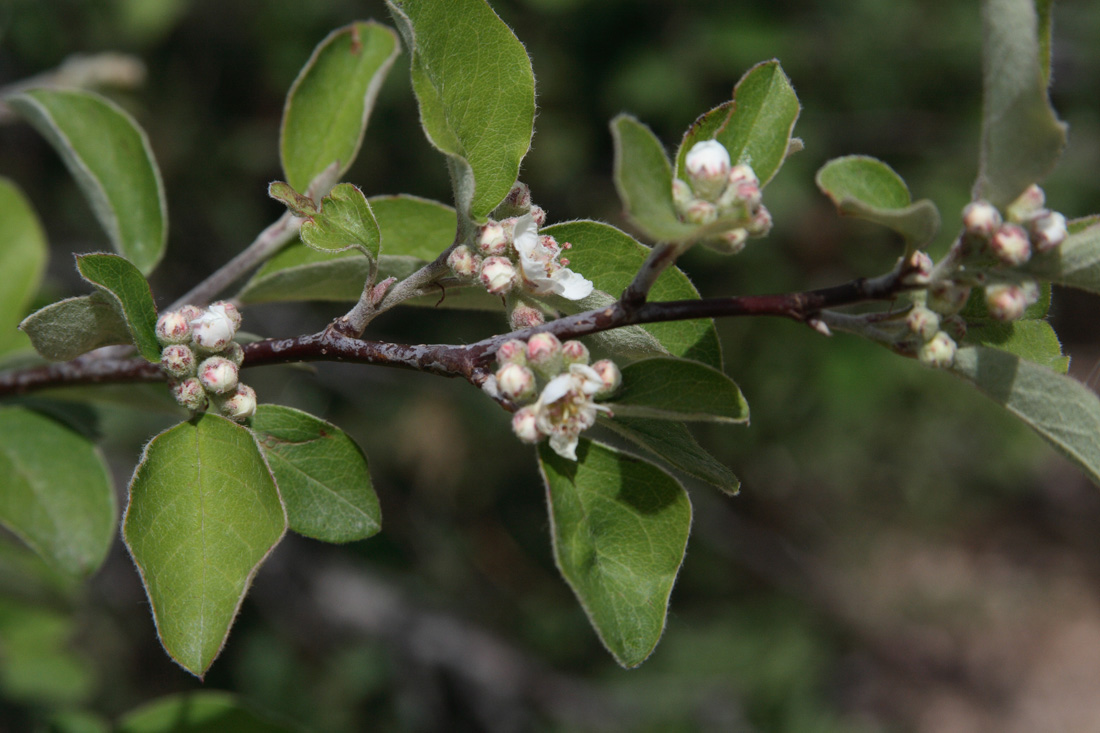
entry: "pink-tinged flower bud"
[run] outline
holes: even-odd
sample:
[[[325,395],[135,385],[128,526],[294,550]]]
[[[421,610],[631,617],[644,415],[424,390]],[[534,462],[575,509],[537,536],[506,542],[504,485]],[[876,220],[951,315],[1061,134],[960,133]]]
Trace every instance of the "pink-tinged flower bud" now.
[[[480,272],[480,281],[490,294],[502,294],[511,290],[516,284],[518,277],[515,267],[509,259],[498,256],[486,258],[482,264]]]
[[[242,384],[237,384],[233,391],[217,401],[217,406],[222,415],[234,421],[241,422],[253,416],[257,407],[257,395],[252,387]]]
[[[1031,252],[1030,244],[1026,231],[1017,224],[1003,224],[994,234],[990,242],[990,250],[1003,263],[1010,266],[1017,266],[1023,264],[1030,258]]]
[[[469,278],[476,275],[481,265],[481,258],[474,254],[470,248],[464,245],[460,245],[451,251],[447,259],[447,263],[456,276],[463,278]]]
[[[185,344],[191,341],[191,325],[180,311],[169,311],[161,315],[156,322],[155,331],[158,342],[163,346],[173,344]]]
[[[171,392],[174,399],[182,406],[192,411],[202,411],[207,405],[208,398],[199,380],[195,377],[191,377],[171,384]]]
[[[548,377],[558,374],[563,369],[562,344],[558,338],[552,333],[545,332],[532,335],[527,343],[527,364],[541,374]]]
[[[1038,252],[1043,253],[1053,250],[1062,244],[1068,236],[1066,220],[1062,213],[1048,211],[1033,218],[1027,223],[1032,242]]]
[[[950,368],[954,363],[957,347],[956,342],[941,330],[921,347],[918,353],[919,360],[927,366],[938,368]]]
[[[919,336],[925,342],[931,340],[940,329],[941,320],[938,314],[924,306],[916,305],[907,313],[906,322],[909,331]]]
[[[209,392],[217,394],[223,394],[237,387],[239,370],[238,366],[228,359],[220,356],[207,357],[198,367],[198,378],[204,388]]]
[[[728,230],[712,238],[707,239],[704,243],[713,250],[722,254],[733,255],[740,253],[745,248],[748,237],[747,229],[739,228]]]
[[[682,179],[676,178],[672,184],[672,195],[674,204],[678,212],[683,215],[695,198],[694,194],[691,189],[690,185]]]
[[[537,443],[544,437],[538,428],[537,411],[534,406],[526,406],[514,413],[512,420],[512,427],[515,434],[519,440],[526,443],[533,444]]]
[[[531,208],[532,200],[530,190],[526,183],[516,182],[509,192],[504,202],[513,208],[526,211]]]
[[[1015,200],[1006,208],[1006,217],[1010,222],[1023,223],[1042,210],[1045,204],[1045,194],[1039,186],[1032,184]]]
[[[486,224],[481,226],[478,231],[477,238],[477,248],[482,255],[491,256],[499,256],[505,254],[510,244],[510,239],[506,237],[504,228],[500,223],[491,220]]]
[[[539,309],[523,303],[518,303],[509,316],[510,326],[515,330],[520,330],[544,324],[545,322],[545,316]]]
[[[186,304],[177,309],[177,312],[183,315],[186,320],[189,324],[193,321],[201,317],[205,310],[195,305]]]
[[[168,376],[177,379],[181,379],[192,376],[196,373],[196,359],[190,348],[183,344],[170,344],[162,350],[160,363],[163,370]]]
[[[687,154],[684,160],[684,166],[690,184],[698,197],[712,201],[725,189],[731,166],[730,156],[725,147],[715,139],[697,142]]]
[[[1001,321],[1013,321],[1022,318],[1028,305],[1028,295],[1022,287],[1012,284],[993,284],[986,286],[985,291],[987,309],[991,318]]]
[[[955,283],[951,281],[942,281],[934,284],[929,288],[926,303],[927,307],[942,315],[951,315],[959,312],[964,306],[970,297],[971,287]]]
[[[562,344],[562,353],[564,364],[567,366],[573,364],[588,364],[590,359],[590,353],[588,348],[583,342],[576,340],[568,340]]]
[[[957,343],[961,341],[966,337],[968,329],[965,319],[957,315],[944,316],[941,320],[941,328],[946,333]]]
[[[933,261],[927,253],[918,250],[912,254],[906,264],[906,273],[903,277],[903,283],[907,285],[925,285],[929,284],[934,265]]]
[[[243,364],[244,358],[244,351],[242,345],[234,341],[227,345],[227,346],[219,355],[230,360],[239,367]]]
[[[527,346],[524,341],[517,339],[512,339],[503,343],[498,349],[496,353],[496,360],[499,365],[512,364],[526,365],[526,350]]]
[[[540,228],[544,226],[547,219],[547,212],[541,207],[537,205],[532,205],[530,208],[530,214],[536,226]]]
[[[748,164],[737,164],[730,169],[727,180],[727,185],[735,188],[746,183],[759,187],[759,180],[754,171]]]
[[[700,199],[694,199],[683,212],[683,217],[687,222],[698,225],[703,225],[708,224],[716,220],[718,213],[716,206],[711,202]]]
[[[193,340],[196,345],[209,352],[218,352],[224,349],[233,338],[236,332],[236,327],[224,307],[217,305],[212,305],[197,319],[191,322]]]
[[[767,208],[761,204],[757,208],[751,219],[745,228],[749,236],[759,238],[767,236],[771,231],[773,224],[773,220],[772,216]]]
[[[596,398],[606,397],[617,391],[622,382],[622,377],[621,372],[615,363],[610,360],[605,359],[595,362],[591,367],[599,376],[604,386],[595,395]]]
[[[971,202],[964,207],[962,215],[964,227],[967,233],[988,240],[1002,224],[1002,218],[1000,212],[990,203],[980,200]]]
[[[535,374],[528,367],[513,363],[508,363],[499,369],[495,374],[498,390],[506,397],[516,402],[526,402],[535,396],[537,387]]]
[[[209,306],[210,309],[219,312],[229,318],[233,325],[234,331],[240,328],[242,321],[242,316],[236,305],[228,301],[216,301]]]

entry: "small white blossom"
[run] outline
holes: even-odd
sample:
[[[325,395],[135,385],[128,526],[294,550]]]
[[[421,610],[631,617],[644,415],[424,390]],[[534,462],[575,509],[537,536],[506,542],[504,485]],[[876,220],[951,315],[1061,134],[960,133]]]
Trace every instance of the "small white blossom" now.
[[[729,153],[723,145],[716,140],[706,140],[694,144],[685,157],[684,166],[694,192],[701,198],[713,201],[722,193],[726,186],[731,164]]]
[[[562,457],[576,461],[576,450],[580,433],[594,425],[598,411],[609,412],[608,408],[595,404],[593,397],[604,388],[603,380],[593,368],[582,364],[572,364],[567,371],[551,379],[543,389],[538,401],[532,407],[536,417],[536,426],[539,433],[549,436],[551,448]]]
[[[195,344],[208,351],[217,352],[225,348],[233,338],[237,329],[233,319],[223,304],[213,304],[198,318],[191,321],[192,335]]]
[[[514,231],[513,245],[519,257],[520,271],[524,287],[536,295],[556,294],[570,300],[580,300],[592,293],[593,283],[557,261],[561,251],[552,237],[540,237],[533,217],[529,214],[517,218]]]

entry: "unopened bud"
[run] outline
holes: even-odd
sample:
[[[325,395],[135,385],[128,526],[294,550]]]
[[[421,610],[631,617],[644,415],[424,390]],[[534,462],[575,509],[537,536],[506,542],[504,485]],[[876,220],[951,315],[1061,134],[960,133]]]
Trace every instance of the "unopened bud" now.
[[[1010,222],[1023,223],[1042,210],[1045,204],[1045,194],[1039,186],[1032,184],[1015,200],[1006,208],[1006,217]]]
[[[232,420],[239,422],[246,420],[254,415],[257,407],[257,395],[252,387],[242,384],[237,384],[233,392],[217,401],[218,408],[222,415]]]
[[[562,344],[562,354],[565,366],[573,364],[588,364],[590,359],[590,353],[587,347],[583,342],[576,340],[568,340]]]
[[[1013,321],[1022,318],[1028,305],[1028,295],[1024,288],[1014,284],[1007,284],[999,283],[986,286],[985,293],[987,309],[991,318],[1001,321]]]
[[[713,222],[717,217],[717,209],[714,203],[700,199],[694,199],[686,208],[683,212],[683,216],[686,222],[698,225],[704,225]]]
[[[186,304],[176,310],[186,319],[189,324],[203,315],[204,309],[194,305]]]
[[[525,366],[514,363],[508,363],[499,369],[495,375],[498,389],[501,394],[510,399],[517,402],[525,402],[534,397],[536,392],[536,378],[532,370]]]
[[[183,344],[172,344],[167,346],[162,350],[160,364],[165,373],[174,379],[182,379],[194,375],[196,371],[196,362],[194,354],[189,347]]]
[[[518,277],[515,267],[509,259],[499,256],[487,257],[481,265],[480,276],[480,281],[489,293],[497,295],[505,293],[511,290],[517,282]]]
[[[979,200],[967,204],[963,211],[963,224],[967,233],[988,240],[1002,224],[1002,218],[1000,212],[990,203]]]
[[[748,183],[759,187],[759,180],[753,169],[747,164],[742,163],[733,166],[730,170],[727,181],[729,186],[737,186]]]
[[[1061,213],[1048,211],[1035,217],[1028,222],[1028,227],[1033,244],[1038,252],[1043,253],[1050,251],[1061,245],[1068,235],[1066,219]]]
[[[530,213],[536,226],[540,228],[545,225],[547,218],[547,212],[541,207],[537,205],[532,205],[530,209]]]
[[[761,204],[757,208],[752,218],[745,228],[749,236],[757,238],[764,237],[771,231],[773,224],[773,220],[772,216],[767,208]]]
[[[191,327],[189,321],[181,311],[169,311],[161,315],[156,322],[155,331],[158,342],[163,346],[173,344],[185,344],[191,342]]]
[[[697,142],[686,155],[684,165],[690,183],[697,196],[712,201],[724,190],[731,167],[730,156],[725,147],[715,139]]]
[[[490,256],[504,255],[511,241],[506,237],[504,229],[499,222],[491,221],[479,228],[477,238],[478,251],[483,255]]]
[[[464,245],[460,245],[451,251],[447,259],[447,263],[456,276],[463,278],[469,278],[476,275],[481,265],[481,258],[474,254],[470,248]]]
[[[740,253],[745,247],[749,235],[746,229],[739,227],[721,233],[715,237],[707,239],[704,243],[713,250],[723,254],[732,255]]]
[[[925,285],[929,284],[934,265],[930,256],[924,252],[919,250],[912,253],[906,264],[906,271],[903,277],[903,283],[907,285]]]
[[[512,339],[503,343],[498,349],[496,353],[496,360],[499,365],[512,364],[526,365],[526,350],[527,346],[524,341],[517,339]]]
[[[672,193],[673,201],[678,212],[684,214],[695,197],[688,183],[681,179],[677,178],[673,180],[672,189]]]
[[[545,322],[545,316],[540,310],[534,307],[523,303],[518,303],[512,311],[509,317],[510,326],[515,330],[520,330],[544,324]]]
[[[191,321],[192,335],[195,344],[209,352],[218,352],[224,349],[233,338],[236,332],[236,325],[224,306],[218,304],[210,306],[198,319]]]
[[[192,411],[201,411],[206,407],[208,399],[206,393],[198,379],[191,377],[171,384],[171,392],[174,399],[182,406]]]
[[[531,208],[532,200],[530,190],[526,184],[517,181],[513,186],[505,199],[504,203],[513,208],[525,212]]]
[[[994,234],[990,243],[990,250],[1003,263],[1010,266],[1017,266],[1026,262],[1030,257],[1031,251],[1027,233],[1023,228],[1015,224],[1003,224]]]
[[[618,389],[622,382],[622,378],[621,371],[613,361],[605,359],[597,361],[590,366],[599,376],[603,384],[603,388],[595,395],[597,398],[611,395]]]
[[[927,366],[938,368],[950,368],[953,364],[957,350],[957,346],[954,340],[941,330],[921,347],[918,353],[919,360]]]
[[[941,320],[938,314],[925,306],[917,305],[912,308],[907,315],[906,323],[909,330],[920,337],[922,341],[930,341],[939,330]]]
[[[527,364],[544,376],[549,377],[557,375],[563,369],[562,345],[560,341],[553,333],[543,332],[531,336],[527,343]]]
[[[219,355],[230,360],[239,367],[243,364],[244,358],[244,351],[242,345],[234,341],[229,344]]]
[[[946,333],[957,343],[961,341],[966,337],[968,329],[965,319],[958,314],[943,317],[940,322],[942,330]]]
[[[206,359],[198,366],[198,378],[205,390],[217,394],[223,394],[235,388],[238,382],[238,366],[228,359],[221,356],[214,356]]]
[[[534,444],[539,442],[543,436],[538,427],[537,410],[532,406],[527,406],[522,408],[514,413],[512,420],[512,427],[514,432],[518,439],[525,443]]]
[[[949,315],[957,313],[964,307],[970,296],[971,287],[950,281],[941,281],[932,285],[928,291],[926,305],[932,310],[943,315]]]

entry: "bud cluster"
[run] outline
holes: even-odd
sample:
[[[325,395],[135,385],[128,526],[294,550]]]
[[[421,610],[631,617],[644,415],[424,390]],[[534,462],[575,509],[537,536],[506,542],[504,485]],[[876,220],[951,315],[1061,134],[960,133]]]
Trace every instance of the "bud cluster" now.
[[[580,433],[593,426],[599,411],[610,412],[606,407],[596,404],[595,399],[611,395],[621,384],[621,372],[611,360],[601,360],[589,365],[590,353],[581,341],[571,340],[563,343],[551,333],[539,333],[530,337],[526,343],[517,339],[505,342],[497,351],[498,370],[495,375],[495,387],[499,394],[522,406],[513,414],[512,429],[521,441],[534,444],[549,437],[551,448],[563,457],[574,461]]]
[[[219,413],[233,420],[242,421],[252,416],[256,408],[256,394],[252,388],[239,382],[239,369],[244,356],[242,347],[233,340],[241,323],[240,311],[230,302],[219,301],[204,309],[189,305],[161,314],[155,329],[157,338],[162,347],[160,366],[168,377],[172,395],[180,405],[197,412],[213,407]]]
[[[592,282],[568,268],[569,260],[560,256],[572,246],[569,242],[559,243],[554,237],[537,233],[546,221],[546,213],[540,206],[530,204],[530,194],[525,185],[518,184],[499,208],[503,211],[521,213],[498,220],[491,219],[477,229],[472,243],[458,246],[448,255],[447,264],[458,278],[476,280],[492,295],[504,295],[516,289],[540,296],[555,294],[571,300],[581,300],[593,291]]]
[[[1045,195],[1041,188],[1033,184],[1013,202],[1007,206],[1003,215],[990,203],[978,200],[970,203],[963,209],[963,221],[968,246],[992,254],[999,263],[1010,267],[1022,265],[1030,259],[1033,253],[1045,253],[1056,249],[1068,236],[1066,220],[1063,214],[1045,208]]]
[[[728,151],[718,140],[707,140],[696,143],[687,153],[684,163],[687,181],[678,178],[673,181],[673,199],[682,221],[698,225],[707,225],[719,219],[735,219],[730,228],[707,241],[708,246],[725,253],[734,254],[742,250],[748,238],[766,236],[772,228],[772,216],[763,204],[759,180],[751,167],[745,164],[732,165]]]

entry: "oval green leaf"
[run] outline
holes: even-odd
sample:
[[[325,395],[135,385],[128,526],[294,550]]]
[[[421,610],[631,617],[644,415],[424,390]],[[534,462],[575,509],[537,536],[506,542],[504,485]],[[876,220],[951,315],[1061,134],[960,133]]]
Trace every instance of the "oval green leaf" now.
[[[653,358],[636,362],[622,368],[622,387],[605,403],[616,416],[635,417],[677,421],[694,420],[746,424],[749,419],[749,408],[738,386],[724,373],[707,365],[685,359]]]
[[[522,44],[483,0],[388,0],[388,5],[411,54],[412,85],[419,103],[421,123],[431,143],[450,158],[457,208],[469,219],[482,222],[507,194],[518,177],[520,163],[530,147],[535,113],[534,79],[530,61]]]
[[[0,298],[0,354],[7,353],[26,344],[26,339],[15,329],[26,314],[25,310],[37,291],[44,273],[48,255],[45,233],[39,220],[29,202],[16,185],[7,179],[0,177],[0,242]]]
[[[284,173],[291,186],[304,192],[316,176],[335,162],[339,165],[337,180],[351,166],[360,148],[371,112],[379,90],[400,50],[396,33],[388,27],[372,22],[357,22],[333,31],[315,49],[288,92],[280,132],[280,154]]]
[[[123,537],[138,568],[152,607],[158,634],[166,651],[177,663],[200,678],[219,653],[254,574],[283,535],[287,524],[286,514],[270,470],[251,432],[220,416],[204,414],[155,436],[146,446],[130,485],[130,498],[123,524]]]
[[[342,183],[334,186],[330,193],[322,198],[320,209],[317,213],[307,217],[300,227],[300,239],[312,248],[327,252],[334,252],[361,247],[373,258],[378,258],[381,239],[379,227],[370,205],[359,188],[349,183]]]
[[[102,346],[133,343],[129,327],[114,304],[103,293],[97,292],[89,296],[80,296],[56,302],[33,313],[20,323],[19,328],[27,334],[37,352],[46,359],[56,361],[66,361]]]
[[[975,199],[985,199],[1002,209],[1020,195],[1028,185],[1039,182],[1049,174],[1061,156],[1066,143],[1066,125],[1058,120],[1046,92],[1049,79],[1049,5],[1039,17],[1035,0],[982,0],[983,43],[983,107],[979,170],[972,194]]]
[[[50,142],[60,155],[84,193],[116,252],[128,259],[144,274],[151,272],[163,256],[167,234],[167,212],[162,182],[147,137],[130,116],[115,104],[96,94],[85,91],[36,89],[8,97],[4,100]]]
[[[300,534],[327,542],[346,542],[368,538],[381,530],[381,510],[371,482],[367,458],[352,439],[337,427],[305,412],[277,405],[260,405],[251,422],[251,427],[268,461],[285,504],[290,529]]]
[[[109,254],[77,255],[77,267],[82,277],[97,287],[112,303],[127,325],[135,345],[142,356],[151,362],[160,363],[161,347],[156,337],[157,312],[148,282],[138,269],[125,258]]]
[[[938,210],[927,198],[912,204],[907,185],[901,177],[885,163],[868,156],[855,155],[830,160],[818,171],[815,180],[820,190],[833,201],[841,214],[868,220],[887,227],[901,234],[912,248],[917,248],[931,241],[939,229],[940,221]]]
[[[964,343],[971,345],[989,346],[1008,352],[1028,361],[1042,365],[1065,375],[1068,371],[1070,359],[1062,353],[1061,345],[1054,328],[1046,321],[1033,319],[1008,322],[989,320],[969,322]]]
[[[701,447],[683,423],[660,420],[615,417],[614,419],[600,418],[599,424],[637,445],[670,466],[688,475],[706,482],[729,495],[737,495],[741,482],[729,469]]]
[[[546,227],[541,233],[552,235],[560,242],[570,242],[572,246],[568,253],[570,268],[591,280],[599,291],[616,297],[627,287],[651,251],[623,232],[607,224],[591,221],[574,221]],[[607,344],[613,348],[617,339],[630,339],[633,331],[656,340],[658,348],[644,352],[649,356],[659,355],[660,348],[672,355],[701,362],[718,369],[722,366],[721,349],[713,321],[708,319],[649,324],[637,328],[619,329],[608,334]],[[667,301],[699,298],[698,292],[684,273],[672,266],[659,277],[650,292],[649,301]],[[577,313],[603,304],[589,303],[588,299],[578,302],[557,298],[553,304],[565,313]]]
[[[579,440],[576,462],[560,457],[544,443],[539,449],[540,468],[546,485],[555,560],[559,570],[576,595],[602,642],[620,665],[629,668],[641,664],[654,649],[664,629],[669,596],[684,555],[691,522],[691,507],[686,493],[676,480],[655,466],[586,439]]]
[[[614,161],[613,174],[614,182],[626,215],[632,223],[650,237],[658,241],[680,241],[691,236],[696,228],[679,220],[672,197],[672,168],[663,147],[658,139],[650,129],[632,116],[622,114],[613,119],[610,126],[614,145]]]
[[[88,440],[53,420],[20,407],[0,408],[0,473],[3,489],[0,493],[0,521],[52,565],[70,574],[85,575],[95,571],[103,561],[114,538],[116,517],[115,492],[103,459]]]
[[[163,697],[148,703],[126,714],[118,723],[117,733],[294,733],[295,729],[272,722],[254,712],[231,694],[217,691],[196,691]]]

